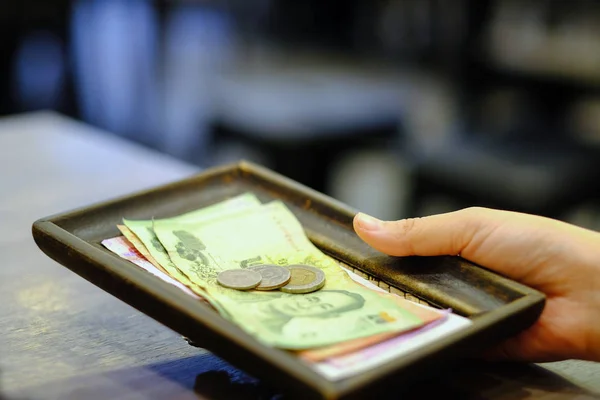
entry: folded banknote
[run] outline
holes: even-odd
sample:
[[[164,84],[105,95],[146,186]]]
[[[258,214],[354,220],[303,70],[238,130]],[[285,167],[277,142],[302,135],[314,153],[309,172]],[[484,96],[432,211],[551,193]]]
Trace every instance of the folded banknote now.
[[[417,343],[409,337],[424,338],[428,327],[448,326],[448,320],[456,321],[456,316],[450,313],[419,305],[385,291],[344,268],[340,263],[322,252],[310,242],[298,220],[282,202],[276,201],[263,204],[252,194],[244,194],[207,207],[172,218],[136,221],[125,219],[118,229],[125,235],[103,241],[105,247],[121,257],[129,260],[157,277],[206,302],[224,317],[230,320],[264,343],[291,351],[332,379],[339,379],[356,366],[348,357],[362,355],[367,360],[377,360],[379,356],[365,356],[365,352],[385,343],[402,343],[402,348],[409,348],[408,343]],[[307,264],[321,269],[327,277],[325,286],[317,292],[305,294],[290,294],[279,291],[238,291],[217,285],[216,276],[223,270],[242,269],[259,264],[273,264],[278,265]],[[461,318],[461,323],[469,323],[468,319]]]

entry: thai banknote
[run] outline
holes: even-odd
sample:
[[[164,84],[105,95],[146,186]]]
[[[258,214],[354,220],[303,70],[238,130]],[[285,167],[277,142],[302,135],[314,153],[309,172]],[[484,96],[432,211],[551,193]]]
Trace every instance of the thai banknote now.
[[[225,311],[219,304],[209,297],[205,291],[194,282],[173,263],[163,246],[154,233],[153,226],[157,221],[166,222],[186,221],[195,223],[199,223],[206,219],[217,218],[232,212],[237,212],[245,208],[260,205],[260,201],[252,193],[246,193],[210,206],[171,218],[156,220],[132,220],[124,219],[123,221],[126,228],[121,230],[124,235],[130,238],[131,243],[143,254],[148,253],[157,267],[163,270],[169,275],[198,294],[204,297],[224,316],[227,315]]]
[[[174,265],[195,284],[205,290],[209,297],[225,309],[233,321],[260,340],[276,347],[297,350],[323,346],[387,332],[400,332],[416,328],[424,323],[421,318],[399,306],[392,300],[354,282],[334,260],[323,253],[308,240],[299,222],[287,207],[278,200],[264,205],[247,207],[235,212],[199,221],[189,222],[184,219],[172,220],[156,220],[152,226],[156,235]],[[217,284],[216,277],[220,271],[235,268],[243,268],[257,264],[275,264],[279,265],[306,264],[321,268],[325,273],[327,281],[325,287],[317,292],[302,295],[279,292],[238,291],[225,288]],[[139,238],[146,244],[144,237]]]
[[[356,352],[374,345],[408,333],[409,332],[387,332],[347,341],[328,346],[310,349],[297,352],[297,355],[301,358],[308,361],[315,362]],[[347,270],[348,275],[356,282],[366,287],[379,292],[382,296],[386,296],[391,299],[400,307],[415,314],[422,320],[423,325],[414,329],[419,329],[434,322],[442,319],[446,317],[447,311],[423,306],[405,299],[395,294],[390,293],[382,289],[351,271]]]
[[[137,248],[146,246],[139,243],[134,247],[130,239],[139,240],[125,227],[120,226],[119,229],[126,235],[105,240],[101,243],[108,249],[123,258],[132,262],[168,283],[172,284],[187,293],[210,304],[201,296],[168,275],[148,259],[147,253],[140,254]],[[297,355],[307,361],[316,362],[358,351],[373,345],[407,333],[388,332],[338,343],[332,345],[299,351]],[[381,289],[347,269],[348,275],[358,283],[370,288],[380,291],[384,295],[388,295],[401,307],[416,314],[422,320],[425,325],[444,317],[444,312],[428,307],[423,307]],[[202,292],[205,297],[206,292]]]
[[[468,327],[472,324],[471,320],[447,311],[445,317],[410,332],[399,335],[384,341],[344,355],[328,358],[319,362],[311,364],[315,370],[331,381],[335,381],[357,375],[409,354],[420,348],[431,346],[436,346],[436,343],[445,338]]]
[[[341,352],[334,356],[333,352],[316,362],[308,357],[300,356],[310,362],[314,369],[330,380],[335,381],[354,376],[406,355],[422,347],[435,345],[436,342],[471,325],[472,320],[455,314],[450,309],[440,310],[424,305],[401,299],[398,295],[390,293],[349,270],[348,275],[357,282],[382,293],[386,293],[396,298],[403,300],[404,304],[410,304],[411,309],[421,313],[425,318],[429,318],[430,322],[416,329],[397,335],[388,338],[348,352]],[[335,344],[330,350],[337,350]],[[433,317],[434,313],[437,317]]]
[[[146,259],[144,255],[140,253],[126,237],[121,236],[107,239],[106,239],[101,242],[106,248],[120,257],[133,263],[160,279],[177,287],[189,295],[197,299],[204,300],[201,296],[191,290],[186,286],[171,277],[159,269]]]
[[[402,299],[396,295],[391,295],[401,301],[398,305],[408,307],[430,322],[423,326],[408,332],[376,335],[319,348],[301,351],[296,354],[308,362],[320,373],[332,380],[337,380],[358,374],[387,362],[394,358],[407,354],[416,349],[433,343],[437,340],[470,325],[470,320],[453,314],[448,310],[438,310]],[[132,262],[150,273],[171,284],[197,299],[203,299],[188,288],[155,267],[144,258],[125,237],[115,237],[101,242],[105,247],[119,256]],[[349,276],[357,282],[376,291],[386,292],[351,271],[347,271]],[[360,342],[360,346],[355,345]]]
[[[133,246],[137,251],[143,255],[145,259],[165,274],[169,274],[160,264],[150,253],[146,246],[139,239],[127,226],[123,225],[116,225],[119,230],[127,240],[129,244]]]

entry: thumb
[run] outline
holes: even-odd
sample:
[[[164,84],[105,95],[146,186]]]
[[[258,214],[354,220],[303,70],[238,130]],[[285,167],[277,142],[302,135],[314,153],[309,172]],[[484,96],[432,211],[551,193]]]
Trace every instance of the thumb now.
[[[485,209],[469,208],[464,210],[418,218],[405,219],[397,221],[382,221],[362,213],[357,214],[354,219],[354,229],[361,239],[374,248],[389,255],[396,256],[416,256],[458,255],[472,247],[477,245],[477,239],[486,237],[496,224],[491,221]]]

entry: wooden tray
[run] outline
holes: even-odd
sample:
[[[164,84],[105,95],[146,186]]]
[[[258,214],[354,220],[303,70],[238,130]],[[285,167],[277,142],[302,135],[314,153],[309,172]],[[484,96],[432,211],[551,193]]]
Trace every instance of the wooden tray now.
[[[194,177],[77,210],[41,219],[35,222],[32,229],[34,240],[44,253],[92,283],[252,375],[264,380],[288,393],[304,399],[346,399],[373,396],[388,384],[406,384],[449,365],[529,326],[536,320],[544,307],[545,296],[538,292],[457,257],[389,257],[370,248],[353,232],[352,221],[356,211],[337,201],[267,169],[247,162],[210,169]],[[438,307],[449,308],[473,321],[472,325],[431,345],[356,376],[339,381],[329,381],[290,353],[264,345],[190,296],[108,251],[99,243],[104,239],[120,235],[116,226],[123,218],[142,219],[170,217],[209,205],[245,192],[252,192],[263,202],[275,199],[281,199],[302,223],[309,237],[319,248],[358,271],[382,282],[382,286],[402,291]]]

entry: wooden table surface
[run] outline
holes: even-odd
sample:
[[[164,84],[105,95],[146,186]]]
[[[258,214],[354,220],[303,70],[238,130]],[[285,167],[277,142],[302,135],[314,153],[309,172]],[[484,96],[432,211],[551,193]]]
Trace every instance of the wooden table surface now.
[[[97,288],[47,257],[36,247],[31,235],[31,224],[36,219],[194,174],[198,169],[56,114],[44,112],[0,118],[0,399],[254,399],[281,398],[265,383],[257,381],[207,352],[190,346],[177,334]],[[404,398],[431,397],[478,399],[573,399],[600,398],[600,364],[575,361],[538,365],[473,364],[443,379],[433,378],[434,383],[409,391]]]

